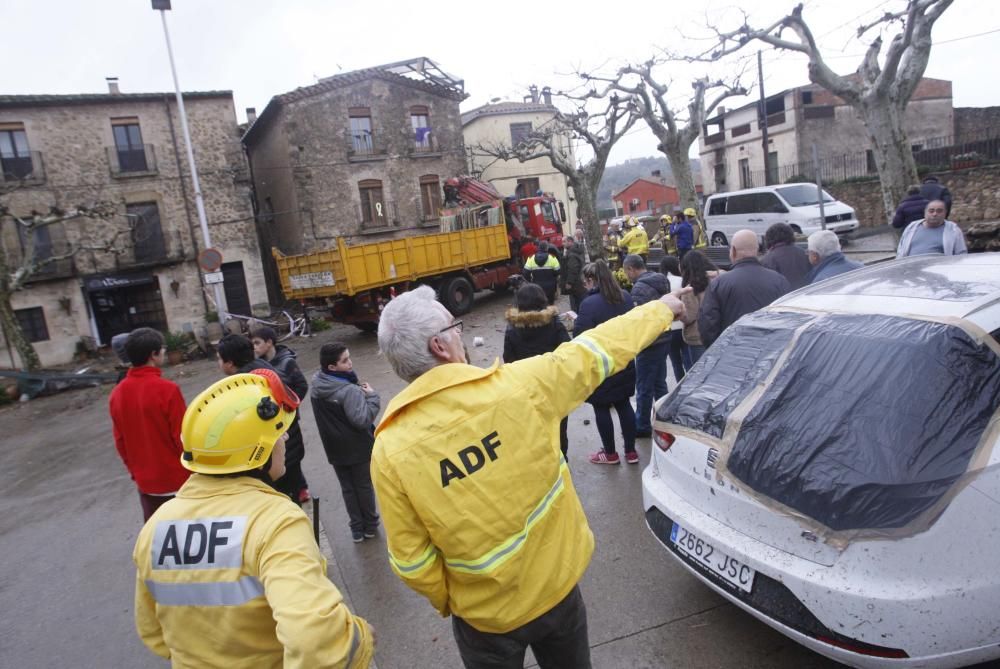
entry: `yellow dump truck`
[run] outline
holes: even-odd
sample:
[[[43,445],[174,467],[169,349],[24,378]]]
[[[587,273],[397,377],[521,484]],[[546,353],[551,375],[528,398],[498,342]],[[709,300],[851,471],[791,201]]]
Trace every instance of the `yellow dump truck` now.
[[[367,330],[375,330],[382,307],[395,295],[423,283],[438,290],[440,300],[455,316],[467,313],[472,306],[476,290],[505,288],[511,276],[521,271],[520,258],[512,257],[502,201],[495,201],[470,207],[441,211],[441,232],[409,237],[351,245],[338,238],[336,247],[299,255],[286,255],[272,248],[286,299],[323,302],[330,305],[334,319]]]

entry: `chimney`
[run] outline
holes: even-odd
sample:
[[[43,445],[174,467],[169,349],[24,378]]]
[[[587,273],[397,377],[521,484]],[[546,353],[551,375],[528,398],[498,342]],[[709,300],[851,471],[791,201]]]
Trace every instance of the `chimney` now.
[[[721,105],[717,107],[717,115],[720,116],[724,116],[726,112],[726,108],[725,107]]]
[[[106,79],[110,95],[120,95],[121,93],[119,86],[118,77],[106,77]]]
[[[247,121],[248,125],[252,125],[256,121],[257,117],[255,106],[246,108],[246,113]]]
[[[530,98],[532,103],[539,103],[538,87],[534,84],[529,87]]]
[[[552,106],[552,98],[551,89],[549,86],[545,86],[542,90],[542,98],[545,105]]]

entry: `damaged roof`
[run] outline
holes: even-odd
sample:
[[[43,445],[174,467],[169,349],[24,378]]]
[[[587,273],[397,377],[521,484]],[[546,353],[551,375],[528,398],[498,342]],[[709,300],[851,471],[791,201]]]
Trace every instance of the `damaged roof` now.
[[[437,63],[426,57],[420,57],[391,63],[339,74],[321,79],[314,85],[298,88],[286,93],[274,96],[244,135],[243,139],[244,143],[251,139],[256,129],[265,126],[281,105],[309,98],[330,91],[364,81],[376,78],[396,83],[402,83],[425,91],[432,94],[448,98],[460,102],[467,97],[464,88],[464,80],[453,76],[444,71]]]

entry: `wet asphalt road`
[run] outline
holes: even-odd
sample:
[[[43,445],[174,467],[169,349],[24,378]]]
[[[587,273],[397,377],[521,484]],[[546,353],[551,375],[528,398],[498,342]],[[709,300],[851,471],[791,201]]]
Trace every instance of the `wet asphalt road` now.
[[[130,553],[142,520],[137,495],[115,452],[106,408],[109,386],[65,393],[0,410],[6,466],[0,472],[0,550],[5,568],[0,573],[0,666],[11,667],[160,667],[167,664],[147,652],[136,636],[132,622],[133,570]],[[640,440],[641,466],[598,467],[587,463],[586,456],[600,447],[590,407],[585,404],[570,416],[570,463],[576,485],[597,540],[597,550],[581,585],[588,608],[590,639],[595,667],[828,667],[836,665],[795,644],[713,594],[669,557],[645,526],[641,504],[641,469],[648,463],[650,441]],[[332,546],[331,577],[349,598],[355,611],[374,623],[378,636],[377,662],[381,669],[460,667],[448,620],[441,619],[422,598],[408,590],[389,569],[383,537],[353,545],[334,473],[322,453],[308,401],[302,418],[307,451],[304,467],[313,494],[322,499],[320,515]],[[343,325],[310,339],[291,342],[308,378],[318,369],[318,348],[338,338],[349,344],[358,374],[381,393],[383,404],[404,386],[377,352],[375,337]],[[484,293],[464,320],[466,341],[474,364],[487,365],[502,353],[503,313],[511,295]],[[199,360],[165,370],[179,383],[188,401],[219,376],[213,361]],[[484,347],[471,346],[476,336],[484,337]]]

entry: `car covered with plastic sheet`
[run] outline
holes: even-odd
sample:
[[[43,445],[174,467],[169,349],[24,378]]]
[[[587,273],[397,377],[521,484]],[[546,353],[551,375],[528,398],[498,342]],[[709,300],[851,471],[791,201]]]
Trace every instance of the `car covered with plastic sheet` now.
[[[919,256],[851,272],[790,294],[731,325],[670,394],[654,407],[654,453],[643,477],[643,500],[648,526],[670,554],[706,584],[759,619],[814,650],[849,665],[864,667],[954,667],[1000,657],[1000,354],[1000,253],[957,256]]]

